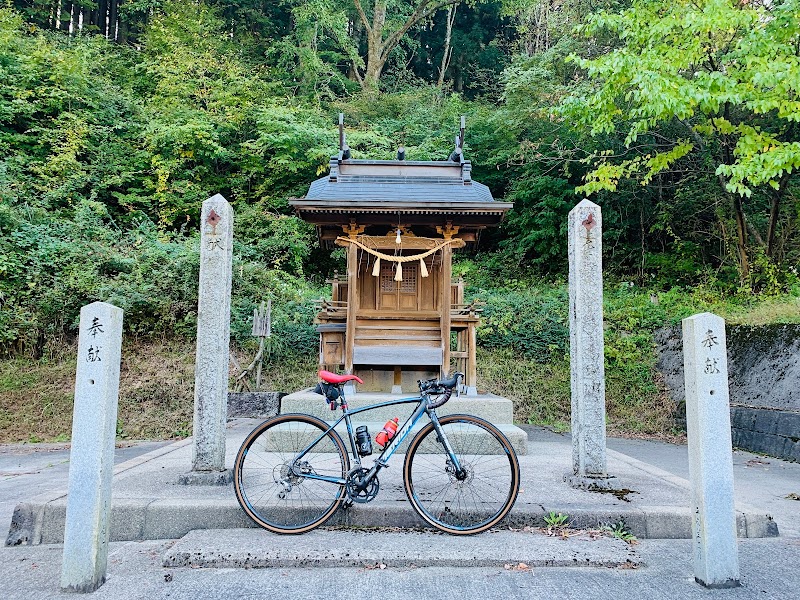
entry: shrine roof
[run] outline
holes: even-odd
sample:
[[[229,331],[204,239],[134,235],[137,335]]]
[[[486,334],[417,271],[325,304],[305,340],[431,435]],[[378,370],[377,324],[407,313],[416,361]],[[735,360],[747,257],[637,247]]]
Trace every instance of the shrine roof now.
[[[313,182],[304,198],[289,200],[299,211],[349,208],[350,210],[367,209],[397,208],[486,210],[504,212],[512,207],[510,203],[496,202],[487,186],[471,179],[471,162],[464,161],[344,160],[333,156],[329,175]]]

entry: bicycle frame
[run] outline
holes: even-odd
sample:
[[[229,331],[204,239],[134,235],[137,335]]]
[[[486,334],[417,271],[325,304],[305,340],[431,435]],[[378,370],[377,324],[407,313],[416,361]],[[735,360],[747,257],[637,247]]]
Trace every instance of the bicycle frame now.
[[[361,458],[357,451],[357,446],[351,419],[353,415],[375,409],[402,404],[419,403],[381,453],[374,461],[373,465],[360,483],[365,484],[369,483],[383,467],[387,466],[389,460],[424,414],[428,415],[456,471],[463,470],[440,424],[435,409],[430,407],[431,401],[426,395],[398,399],[350,410],[343,392],[341,394],[342,415],[321,434],[303,449],[294,459],[291,469],[293,474],[309,479],[314,479],[339,484],[345,484],[347,479],[320,475],[313,473],[301,473],[296,470],[299,463],[309,450],[344,420],[347,430],[351,454],[356,465],[350,472],[361,468]]]

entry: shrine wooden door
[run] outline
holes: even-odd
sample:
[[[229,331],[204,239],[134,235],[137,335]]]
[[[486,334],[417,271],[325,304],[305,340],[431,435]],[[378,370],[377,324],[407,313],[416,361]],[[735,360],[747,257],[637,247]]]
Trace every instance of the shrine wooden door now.
[[[402,281],[395,281],[396,263],[382,262],[380,274],[379,294],[379,310],[386,311],[418,311],[419,264],[415,262],[402,263]]]

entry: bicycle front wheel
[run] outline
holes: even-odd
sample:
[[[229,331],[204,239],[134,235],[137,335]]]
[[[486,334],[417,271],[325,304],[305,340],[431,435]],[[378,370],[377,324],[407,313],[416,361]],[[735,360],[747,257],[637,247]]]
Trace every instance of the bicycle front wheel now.
[[[345,494],[343,484],[317,478],[344,479],[349,469],[349,459],[340,436],[333,430],[326,432],[328,425],[323,421],[310,415],[288,414],[272,418],[259,425],[244,441],[237,455],[234,468],[234,486],[237,499],[247,515],[260,526],[277,533],[288,534],[304,533],[324,523],[340,506]]]
[[[407,451],[404,469],[404,481],[407,495],[413,507],[425,521],[439,530],[453,534],[473,534],[485,531],[502,520],[512,508],[519,490],[519,466],[515,451],[505,436],[494,426],[485,420],[469,415],[449,415],[439,419],[442,431],[458,460],[460,470],[455,466],[431,422],[425,426],[411,442]]]

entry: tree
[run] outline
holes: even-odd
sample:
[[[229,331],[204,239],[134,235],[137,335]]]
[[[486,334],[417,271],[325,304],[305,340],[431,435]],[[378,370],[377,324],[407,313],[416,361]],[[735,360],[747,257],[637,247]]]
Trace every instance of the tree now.
[[[366,54],[363,71],[357,66],[354,70],[355,76],[364,89],[377,88],[382,72],[391,52],[395,49],[409,30],[441,9],[458,3],[462,0],[414,0],[410,3],[399,0],[375,0],[367,10],[361,0],[353,0],[360,24],[366,34]]]
[[[735,217],[737,253],[741,283],[747,283],[750,272],[750,236],[761,237],[748,221],[743,200],[769,185],[772,198],[764,251],[772,257],[780,208],[800,163],[800,4],[797,0],[755,3],[726,0],[635,0],[630,8],[618,13],[603,11],[590,15],[579,31],[593,39],[611,33],[617,37],[617,45],[594,46],[592,58],[573,58],[584,69],[593,87],[576,91],[562,106],[562,114],[593,133],[624,132],[627,151],[620,156],[604,152],[594,157],[593,167],[579,191],[615,190],[622,179],[633,179],[645,184],[689,156],[701,155],[701,164],[715,173],[721,194],[727,199]],[[672,137],[662,135],[665,126],[675,124],[684,134]],[[647,135],[656,140],[640,152],[636,140]]]

